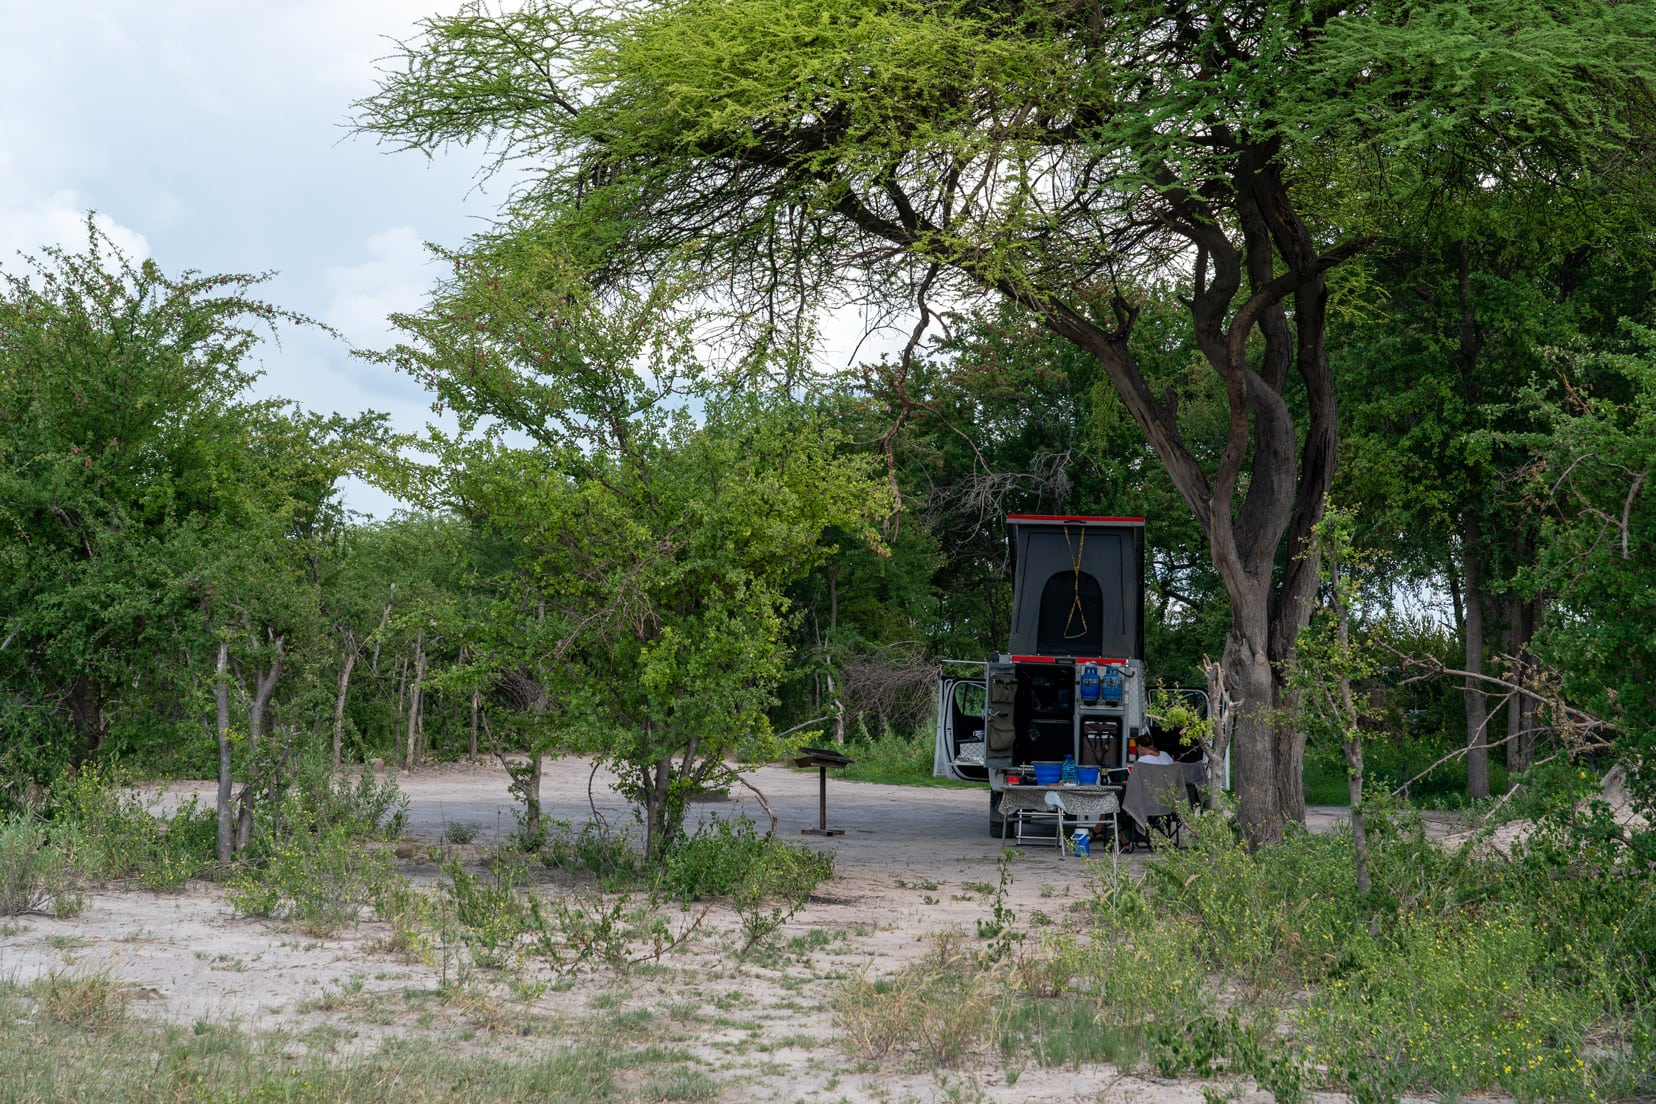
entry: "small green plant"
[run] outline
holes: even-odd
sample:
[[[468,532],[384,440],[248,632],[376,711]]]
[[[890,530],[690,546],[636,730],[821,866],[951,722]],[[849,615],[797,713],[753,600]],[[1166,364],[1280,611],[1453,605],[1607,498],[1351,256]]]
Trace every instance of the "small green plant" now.
[[[42,1017],[49,1022],[85,1031],[100,1031],[118,1024],[126,1016],[129,988],[105,972],[79,973],[55,970],[41,975],[27,989]]]
[[[73,914],[65,910],[79,910],[78,875],[63,849],[50,841],[45,828],[29,814],[19,814],[0,820],[0,917],[47,911],[59,916]]]
[[[444,837],[447,842],[459,845],[469,844],[477,838],[481,827],[477,823],[454,821],[447,824],[444,831]]]
[[[1012,858],[1022,853],[1018,849],[1003,851],[997,862],[999,878],[991,899],[992,912],[990,918],[978,920],[977,927],[979,938],[990,942],[984,953],[986,962],[993,963],[1009,958],[1023,938],[1023,934],[1015,929],[1015,915],[1007,902],[1008,890],[1013,881],[1010,863]],[[984,889],[989,889],[986,883]]]

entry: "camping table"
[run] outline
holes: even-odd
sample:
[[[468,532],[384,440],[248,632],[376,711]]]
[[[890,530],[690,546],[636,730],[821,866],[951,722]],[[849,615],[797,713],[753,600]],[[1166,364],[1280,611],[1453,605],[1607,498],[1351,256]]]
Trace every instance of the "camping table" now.
[[[1046,793],[1055,792],[1062,796],[1065,808],[1065,818],[1077,824],[1093,825],[1114,813],[1119,807],[1121,788],[1113,785],[1087,785],[1058,783],[1050,785],[1026,785],[1008,786],[1001,791],[1000,811],[1004,819],[1027,812],[1045,814],[1050,811],[1046,803]],[[1057,830],[1062,848],[1063,826],[1060,822]]]

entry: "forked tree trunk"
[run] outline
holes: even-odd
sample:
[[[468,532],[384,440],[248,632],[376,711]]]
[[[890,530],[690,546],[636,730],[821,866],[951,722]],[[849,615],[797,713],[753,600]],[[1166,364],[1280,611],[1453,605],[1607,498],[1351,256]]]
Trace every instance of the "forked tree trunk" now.
[[[269,667],[262,671],[254,670],[255,687],[249,701],[248,716],[248,748],[250,756],[258,750],[263,734],[267,707],[283,672],[284,660],[284,636],[276,636],[272,645],[274,653]],[[253,829],[255,796],[254,787],[262,781],[254,776],[244,785],[240,796],[235,845],[237,851],[244,849],[250,842]]]

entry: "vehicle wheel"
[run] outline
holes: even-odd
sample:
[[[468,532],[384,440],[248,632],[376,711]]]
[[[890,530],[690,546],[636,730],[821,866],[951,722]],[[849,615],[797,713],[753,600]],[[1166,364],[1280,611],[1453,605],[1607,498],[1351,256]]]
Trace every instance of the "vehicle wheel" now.
[[[1005,821],[999,811],[1002,795],[1000,791],[990,790],[990,833],[992,838],[999,839],[1005,838],[1006,828]]]

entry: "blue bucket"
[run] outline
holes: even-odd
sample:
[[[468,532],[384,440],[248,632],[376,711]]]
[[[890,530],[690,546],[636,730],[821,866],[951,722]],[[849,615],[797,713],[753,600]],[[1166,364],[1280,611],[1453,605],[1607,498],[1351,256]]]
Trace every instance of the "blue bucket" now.
[[[1080,785],[1092,786],[1099,784],[1100,769],[1095,766],[1078,766],[1077,771],[1077,780]]]
[[[1060,779],[1062,763],[1057,762],[1035,762],[1033,765],[1035,781],[1037,785],[1056,785]]]

